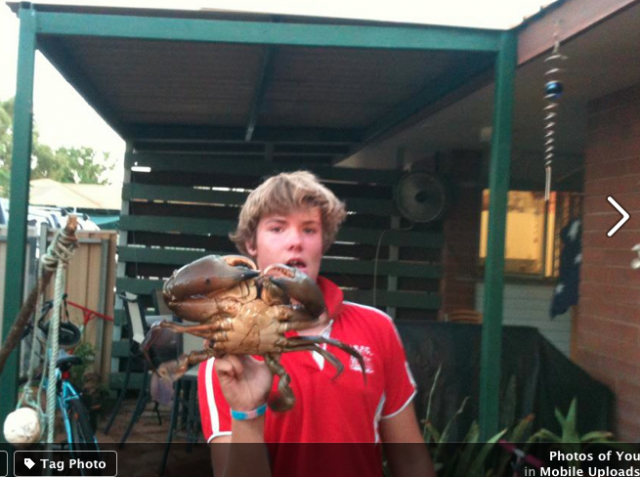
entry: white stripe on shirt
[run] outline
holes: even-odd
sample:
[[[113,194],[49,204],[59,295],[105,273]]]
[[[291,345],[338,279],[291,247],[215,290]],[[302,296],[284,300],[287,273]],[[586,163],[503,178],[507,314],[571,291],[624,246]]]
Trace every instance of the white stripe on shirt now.
[[[379,422],[381,418],[383,408],[386,397],[385,393],[383,393],[380,400],[375,412],[374,419],[374,427],[375,443],[379,443],[381,439],[380,440],[379,427]]]
[[[387,415],[381,416],[381,420],[383,420],[391,418],[397,415],[405,409],[412,401],[416,395],[417,393],[417,389],[416,389],[409,398],[397,411]]]
[[[212,433],[211,437],[209,437],[208,442],[209,442],[220,434],[220,425],[218,412],[213,387],[213,378],[215,358],[210,358],[206,363],[205,378],[206,387],[207,405],[209,409]]]

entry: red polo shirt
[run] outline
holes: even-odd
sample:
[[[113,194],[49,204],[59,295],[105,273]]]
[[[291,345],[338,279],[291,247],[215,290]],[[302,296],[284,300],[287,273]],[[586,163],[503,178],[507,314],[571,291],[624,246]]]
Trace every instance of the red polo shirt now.
[[[267,411],[265,422],[265,441],[269,443],[366,443],[371,445],[347,446],[349,460],[357,463],[358,475],[380,475],[381,469],[380,442],[379,421],[396,415],[408,405],[416,393],[416,387],[410,372],[400,338],[390,317],[376,309],[344,301],[342,291],[329,280],[319,277],[318,282],[324,296],[331,322],[323,334],[352,346],[361,353],[366,363],[367,379],[366,384],[357,360],[336,347],[327,344],[328,351],[334,354],[344,365],[344,371],[336,380],[333,366],[316,353],[306,352],[283,353],[280,361],[291,377],[291,387],[297,400],[292,410],[282,413]],[[214,367],[214,358],[200,365],[198,383],[199,402],[204,436],[209,442],[216,437],[231,434],[231,420],[229,407],[222,393]],[[274,476],[281,475],[280,465],[300,471],[299,475],[305,475],[303,470],[310,460],[317,461],[313,466],[314,472],[327,463],[318,446],[312,446],[307,453],[299,445],[296,452],[281,452],[270,446]],[[328,455],[335,456],[335,445]],[[273,386],[274,392],[277,387],[277,377]],[[296,336],[295,331],[286,336]],[[335,477],[335,468],[330,475]]]

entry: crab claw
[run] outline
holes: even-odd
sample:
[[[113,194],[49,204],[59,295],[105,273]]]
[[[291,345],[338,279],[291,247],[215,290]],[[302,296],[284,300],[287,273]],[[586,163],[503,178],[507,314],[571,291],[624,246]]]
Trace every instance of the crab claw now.
[[[267,267],[262,274],[271,283],[283,291],[289,297],[300,303],[309,314],[316,318],[321,316],[325,312],[326,308],[323,295],[316,283],[305,274],[296,268],[281,264],[274,264]]]
[[[184,266],[175,272],[165,284],[163,290],[164,298],[168,305],[172,302],[181,301],[192,296],[204,295],[217,290],[223,290],[234,286],[241,282],[258,276],[259,274],[253,261],[245,257],[231,255],[222,257],[217,255],[209,255]]]
[[[140,344],[139,349],[152,370],[156,372],[159,365],[165,361],[172,359],[175,355],[175,349],[177,349],[177,342],[179,335],[173,331],[162,327],[161,322],[156,322],[149,330]]]
[[[157,374],[162,380],[173,383],[186,374],[190,366],[187,354],[182,354],[177,359],[164,362],[158,367]]]
[[[173,381],[168,380],[163,378],[161,374],[152,374],[150,384],[150,392],[152,399],[160,404],[165,405],[169,405],[173,397]]]

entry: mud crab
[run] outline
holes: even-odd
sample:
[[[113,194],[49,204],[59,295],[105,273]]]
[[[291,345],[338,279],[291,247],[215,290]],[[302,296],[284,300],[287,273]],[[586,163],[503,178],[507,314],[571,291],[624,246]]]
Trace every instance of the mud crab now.
[[[163,288],[164,299],[169,308],[183,321],[199,323],[191,326],[169,321],[158,322],[149,332],[142,345],[143,351],[148,350],[164,331],[188,333],[208,340],[209,346],[160,365],[157,371],[162,380],[172,382],[185,374],[189,367],[213,357],[235,354],[262,355],[271,371],[279,377],[278,393],[269,400],[269,407],[276,411],[286,411],[293,407],[295,398],[290,387],[290,377],[279,361],[281,353],[297,351],[316,351],[336,368],[336,377],[343,371],[343,364],[319,344],[329,344],[339,348],[357,359],[366,380],[364,360],[357,350],[339,341],[321,336],[302,336],[286,337],[285,332],[293,330],[302,330],[316,326],[326,317],[323,295],[315,283],[298,269],[280,264],[274,264],[261,271],[251,259],[234,255],[223,256],[209,255],[193,262],[174,272]]]

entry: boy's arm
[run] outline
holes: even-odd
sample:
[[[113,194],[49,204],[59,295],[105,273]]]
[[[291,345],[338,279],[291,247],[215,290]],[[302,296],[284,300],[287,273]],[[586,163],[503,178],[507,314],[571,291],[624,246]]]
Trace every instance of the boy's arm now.
[[[215,438],[211,441],[210,448],[215,477],[244,477],[248,475],[259,477],[271,477],[268,453],[264,440],[264,429],[265,415],[251,419],[243,420],[233,419],[231,426],[232,434]],[[232,409],[245,412],[259,407],[266,402],[266,398],[271,388],[272,376],[264,362],[259,362],[248,356],[228,356],[216,360],[215,367],[224,396]]]
[[[215,439],[211,442],[210,447],[214,477],[245,477],[249,475],[259,477],[271,477],[268,451],[263,439],[264,429],[264,415],[253,420],[247,421],[233,421],[232,436],[222,436]]]
[[[380,430],[385,452],[393,477],[408,477],[419,476],[432,477],[436,476],[430,456],[417,422],[414,406],[411,402],[407,407],[394,416],[380,420]]]

